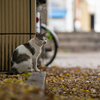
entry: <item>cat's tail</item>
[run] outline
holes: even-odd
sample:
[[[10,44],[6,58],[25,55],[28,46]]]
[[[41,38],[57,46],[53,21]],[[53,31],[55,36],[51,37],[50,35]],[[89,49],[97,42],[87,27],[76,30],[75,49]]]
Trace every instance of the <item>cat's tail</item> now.
[[[19,74],[18,70],[13,66],[11,70],[10,69],[9,74]]]

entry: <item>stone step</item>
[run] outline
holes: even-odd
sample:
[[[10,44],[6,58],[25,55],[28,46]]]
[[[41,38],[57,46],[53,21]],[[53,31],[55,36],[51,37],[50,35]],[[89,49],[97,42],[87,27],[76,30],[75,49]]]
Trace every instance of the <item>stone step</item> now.
[[[64,42],[59,42],[60,47],[61,45],[66,46],[99,46],[100,48],[100,43],[88,42],[68,42],[62,41]]]
[[[39,87],[44,90],[45,90],[45,84],[46,86],[45,82],[46,84],[46,72],[33,72],[31,76],[30,76],[26,82],[28,84],[33,84]]]
[[[76,41],[78,40],[74,41],[76,40],[71,41],[61,40],[59,41],[59,45],[66,44],[67,46],[67,44],[71,45],[75,44],[80,45],[99,45],[100,43],[100,41]]]
[[[61,50],[66,49],[69,51],[78,51],[76,52],[83,51],[100,51],[100,33],[89,32],[89,33],[82,32],[78,33],[75,32],[71,33],[57,33],[57,35],[59,39],[59,49],[63,49]]]
[[[72,46],[74,47],[63,47],[59,48],[60,51],[69,52],[100,52],[100,48],[96,47],[76,47]]]
[[[100,34],[98,33],[93,34],[87,33],[82,33],[84,34],[80,33],[81,34],[77,33],[79,34],[73,33],[57,33],[57,35],[60,41],[66,40],[67,41],[88,41],[92,42],[90,41],[96,42],[100,42]]]
[[[61,44],[60,45],[59,49],[62,50],[67,49],[65,50],[72,51],[78,51],[76,52],[85,51],[100,51],[100,44],[95,45],[93,44],[88,43],[86,44],[82,44],[80,43],[81,44],[77,43],[64,44],[65,43]]]
[[[68,41],[68,42],[72,41],[76,41],[81,42],[82,40],[82,42],[86,41],[89,42],[87,41],[92,42],[100,42],[100,38],[97,38],[93,37],[95,38],[89,37],[84,38],[86,37],[68,37],[62,36],[64,37],[58,37],[60,41]]]
[[[95,35],[99,35],[100,37],[100,33],[94,32],[54,32],[58,35],[67,34],[68,36],[77,35],[84,36],[85,33],[88,37],[89,36],[93,35],[91,36]]]

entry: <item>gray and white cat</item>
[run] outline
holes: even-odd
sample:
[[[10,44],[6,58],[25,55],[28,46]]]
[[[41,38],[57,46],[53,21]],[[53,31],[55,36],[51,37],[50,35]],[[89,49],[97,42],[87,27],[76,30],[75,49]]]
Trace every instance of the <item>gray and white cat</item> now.
[[[20,73],[22,73],[22,71],[30,71],[30,72],[34,71],[34,70],[38,72],[39,71],[40,71],[37,67],[37,60],[40,54],[41,54],[42,46],[47,43],[47,40],[46,33],[42,34],[36,33],[35,37],[33,38],[29,41],[27,41],[29,42],[22,45],[19,45],[15,50],[12,55],[11,61],[12,67],[11,72],[15,74]]]

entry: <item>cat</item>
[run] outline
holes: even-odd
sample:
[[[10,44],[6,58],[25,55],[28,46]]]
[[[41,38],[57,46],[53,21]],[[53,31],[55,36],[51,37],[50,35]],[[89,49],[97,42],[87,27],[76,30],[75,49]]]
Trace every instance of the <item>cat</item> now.
[[[27,41],[29,42],[18,46],[15,50],[12,55],[11,62],[12,67],[11,72],[12,73],[16,74],[21,73],[22,73],[22,71],[32,72],[34,71],[38,72],[40,71],[37,67],[37,60],[41,53],[42,47],[44,45],[48,42],[47,41],[46,33],[42,34],[36,33],[35,37],[33,38],[29,41]]]

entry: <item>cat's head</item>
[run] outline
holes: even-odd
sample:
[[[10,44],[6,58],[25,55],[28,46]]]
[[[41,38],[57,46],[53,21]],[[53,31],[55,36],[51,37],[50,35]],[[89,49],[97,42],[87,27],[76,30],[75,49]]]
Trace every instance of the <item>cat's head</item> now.
[[[37,44],[41,46],[47,43],[47,40],[46,33],[42,34],[36,33],[35,40]]]

